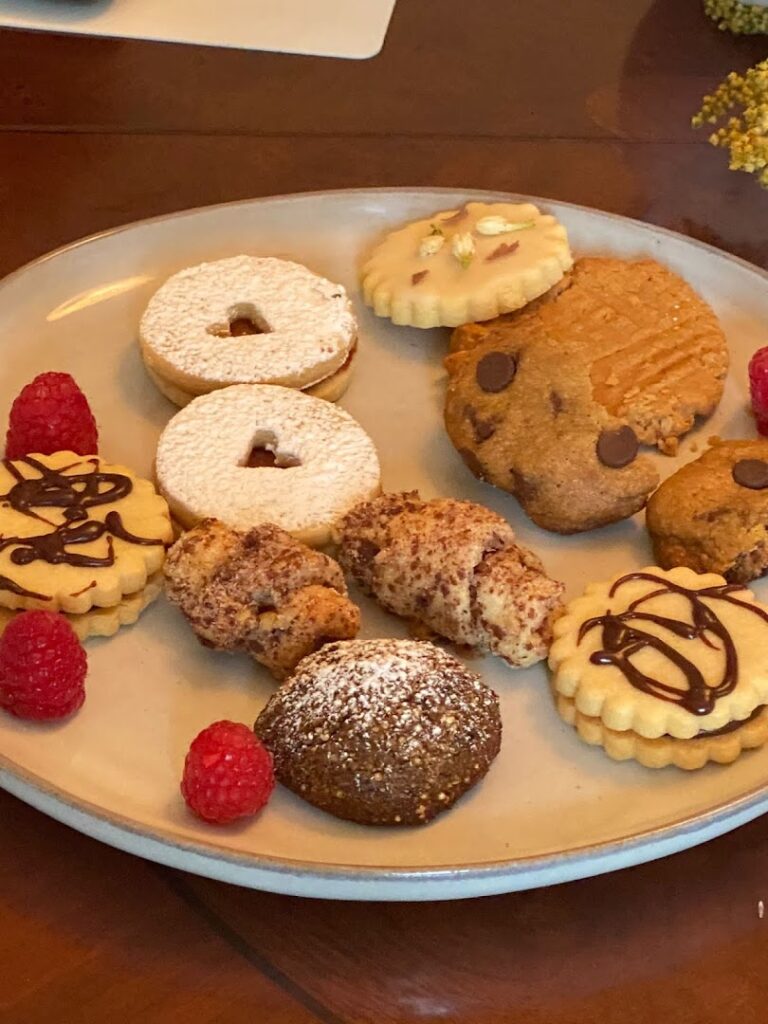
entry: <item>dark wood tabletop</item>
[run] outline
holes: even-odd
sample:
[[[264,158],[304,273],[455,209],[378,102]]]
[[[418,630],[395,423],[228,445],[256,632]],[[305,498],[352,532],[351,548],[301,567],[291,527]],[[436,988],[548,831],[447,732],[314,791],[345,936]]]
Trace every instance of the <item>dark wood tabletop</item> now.
[[[445,185],[500,189],[576,201],[676,229],[768,266],[768,195],[747,175],[727,171],[727,159],[688,126],[701,97],[732,69],[743,69],[766,55],[768,37],[733,38],[705,19],[700,0],[479,0],[399,0],[382,54],[363,62],[0,31],[0,273],[82,235],[151,215],[224,200],[305,190],[380,185]],[[768,901],[768,819],[759,820],[703,847],[621,873],[537,891],[456,903],[362,904],[305,900],[242,890],[143,862],[87,839],[0,792],[0,1020],[3,1024],[119,1022],[221,1024],[444,1022],[551,1024],[752,1023],[768,1016],[768,921],[759,914],[759,901]]]

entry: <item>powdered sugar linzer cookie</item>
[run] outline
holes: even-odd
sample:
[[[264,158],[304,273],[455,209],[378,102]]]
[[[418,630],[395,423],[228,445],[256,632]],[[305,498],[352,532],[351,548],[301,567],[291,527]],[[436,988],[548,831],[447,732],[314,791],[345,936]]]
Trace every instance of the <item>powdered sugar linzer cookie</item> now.
[[[379,462],[373,442],[354,419],[341,408],[291,389],[269,385],[235,385],[194,399],[171,420],[160,437],[155,463],[159,486],[179,522],[187,528],[210,516],[236,529],[246,530],[266,522],[274,523],[306,543],[318,546],[328,542],[332,526],[354,505],[378,493],[380,486]]]
[[[543,214],[532,204],[469,202],[459,209],[441,211],[389,233],[369,254],[362,268],[362,284],[365,300],[378,316],[389,317],[394,323],[419,327],[456,326],[475,320],[483,321],[522,307],[558,283],[572,263],[566,230],[552,215]]]
[[[142,355],[153,380],[164,394],[177,404],[185,404],[194,397],[235,383],[268,383],[306,390],[324,385],[319,396],[337,400],[346,385],[356,345],[357,325],[345,289],[296,263],[271,257],[252,257],[243,255],[206,263],[180,271],[167,280],[151,299],[139,325]]]

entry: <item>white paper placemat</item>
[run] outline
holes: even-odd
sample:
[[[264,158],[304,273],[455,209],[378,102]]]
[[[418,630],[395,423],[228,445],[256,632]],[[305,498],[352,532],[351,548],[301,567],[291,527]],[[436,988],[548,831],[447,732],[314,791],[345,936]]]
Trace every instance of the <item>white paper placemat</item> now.
[[[380,51],[396,0],[45,0],[0,0],[0,25],[23,28],[114,37],[121,37],[359,59],[372,57]]]

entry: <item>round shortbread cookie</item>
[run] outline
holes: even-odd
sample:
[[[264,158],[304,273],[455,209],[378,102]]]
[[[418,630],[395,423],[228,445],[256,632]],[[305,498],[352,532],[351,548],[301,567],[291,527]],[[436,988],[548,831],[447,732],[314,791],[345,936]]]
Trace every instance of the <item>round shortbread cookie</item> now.
[[[580,738],[589,745],[601,746],[613,760],[635,760],[648,768],[662,768],[672,765],[685,770],[696,770],[711,762],[726,764],[734,762],[743,751],[763,747],[768,740],[768,709],[760,708],[755,715],[741,724],[733,723],[734,727],[730,732],[714,735],[702,735],[689,739],[679,739],[668,736],[653,738],[644,737],[631,730],[625,731],[610,730],[599,718],[587,716],[576,710],[573,700],[556,693],[556,704],[558,712],[564,721],[575,728]]]
[[[236,256],[182,270],[166,281],[151,299],[140,322],[140,339],[143,358],[149,370],[174,388],[189,394],[201,394],[236,383],[268,383],[304,389],[324,380],[343,367],[356,341],[357,325],[345,289],[296,263],[269,257]]]
[[[699,574],[681,567],[666,571],[654,566],[588,586],[583,596],[571,601],[554,627],[555,639],[549,657],[554,692],[572,701],[576,712],[618,734],[633,733],[650,741],[667,737],[686,741],[727,728],[750,717],[756,709],[768,702],[768,667],[763,652],[768,641],[768,610],[748,589],[714,574]]]
[[[352,349],[348,358],[341,368],[323,380],[302,390],[305,394],[331,402],[336,402],[343,396],[351,380],[356,349]],[[148,366],[145,366],[146,371],[159,391],[170,401],[181,409],[199,395],[195,393],[185,391],[164,378]]]
[[[240,531],[268,522],[273,522],[307,544],[318,546],[328,542],[333,525],[354,505],[375,495],[380,490],[380,470],[376,450],[370,438],[349,414],[332,404],[291,389],[267,385],[235,385],[194,399],[171,420],[160,437],[155,464],[160,489],[168,501],[173,515],[187,528],[207,517],[215,518]],[[254,464],[254,453],[270,453],[275,465]]]
[[[149,481],[140,479],[124,466],[107,464],[97,456],[82,456],[65,451],[47,455],[30,455],[0,463],[0,606],[12,609],[35,608],[81,615],[93,607],[113,607],[126,595],[141,591],[165,561],[165,548],[173,538],[168,506]]]
[[[69,622],[81,642],[97,637],[112,637],[121,627],[134,624],[145,609],[157,599],[163,589],[163,575],[158,572],[149,579],[144,588],[134,594],[127,595],[116,605],[106,608],[93,608],[82,614],[61,613]],[[19,612],[0,607],[0,635]]]
[[[394,323],[417,327],[456,326],[475,320],[486,320],[522,307],[556,284],[573,263],[565,228],[552,216],[543,214],[532,204],[469,202],[459,210],[441,211],[391,232],[371,250],[362,268],[362,287],[365,300],[378,316],[390,318]]]

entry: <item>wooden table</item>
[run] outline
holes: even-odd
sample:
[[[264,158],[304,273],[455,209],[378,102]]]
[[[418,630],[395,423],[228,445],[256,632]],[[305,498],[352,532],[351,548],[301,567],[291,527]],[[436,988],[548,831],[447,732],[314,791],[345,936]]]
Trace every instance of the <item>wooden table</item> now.
[[[423,183],[507,189],[594,205],[681,230],[765,266],[768,262],[768,196],[746,175],[727,172],[725,159],[687,126],[701,95],[729,71],[762,59],[768,39],[732,39],[702,16],[700,0],[538,0],[527,4],[498,0],[399,0],[383,53],[367,63],[0,32],[0,268],[2,272],[75,237],[145,216],[227,199],[333,187]],[[766,1019],[768,924],[758,914],[758,900],[768,900],[768,820],[758,821],[707,846],[623,873],[540,891],[460,903],[384,905],[326,903],[243,891],[144,863],[88,840],[0,793],[0,1020],[5,1024],[118,1022],[221,1024],[303,1022],[524,1022],[528,1024],[640,1024],[668,1020],[680,1024],[749,1024]]]

